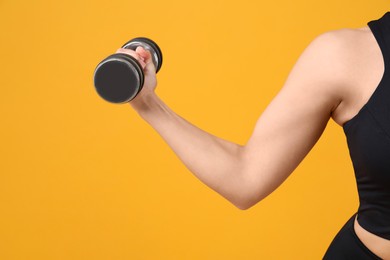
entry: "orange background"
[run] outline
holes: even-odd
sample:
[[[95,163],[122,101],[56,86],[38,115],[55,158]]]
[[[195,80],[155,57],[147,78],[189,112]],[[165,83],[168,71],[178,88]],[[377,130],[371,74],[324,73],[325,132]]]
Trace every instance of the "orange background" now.
[[[364,27],[368,21],[380,18],[388,8],[388,2],[383,0],[365,1],[336,1],[316,2],[307,0],[289,1],[230,1],[214,0],[180,1],[176,0],[124,1],[59,1],[37,0],[33,1],[1,0],[0,5],[0,29],[2,33],[0,53],[1,118],[0,139],[0,259],[320,259],[338,230],[357,209],[358,199],[351,161],[342,129],[332,121],[317,144],[293,174],[271,195],[248,211],[241,211],[202,183],[188,171],[157,133],[134,112],[129,105],[118,105],[105,102],[96,94],[93,84],[93,71],[97,64],[131,38],[145,36],[155,40],[163,51],[164,63],[158,75],[157,93],[174,111],[199,127],[220,137],[242,144],[248,140],[257,119],[282,86],[297,59],[304,49],[317,35],[329,30]]]

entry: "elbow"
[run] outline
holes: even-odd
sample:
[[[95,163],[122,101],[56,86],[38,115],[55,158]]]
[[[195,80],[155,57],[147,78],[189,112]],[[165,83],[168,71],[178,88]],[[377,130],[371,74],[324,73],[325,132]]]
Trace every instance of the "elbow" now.
[[[251,185],[241,185],[239,190],[234,197],[234,200],[230,200],[238,209],[243,210],[248,210],[257,204],[261,201],[266,197],[266,194],[258,187],[254,187],[251,182]]]
[[[238,209],[243,211],[246,210],[250,209],[253,205],[247,204],[234,204]]]
[[[260,200],[252,198],[247,198],[249,199],[241,200],[243,201],[233,203],[235,207],[236,207],[241,210],[248,210],[254,206],[258,203],[260,202]]]
[[[265,185],[259,185],[259,181],[255,178],[250,176],[254,176],[254,174],[248,174],[246,170],[244,173],[243,169],[248,168],[243,166],[238,167],[241,169],[239,174],[240,178],[239,180],[235,182],[235,185],[233,189],[229,189],[229,196],[227,197],[234,206],[240,210],[248,210],[257,204],[266,197],[268,192],[265,188]],[[258,176],[258,174],[255,175]]]

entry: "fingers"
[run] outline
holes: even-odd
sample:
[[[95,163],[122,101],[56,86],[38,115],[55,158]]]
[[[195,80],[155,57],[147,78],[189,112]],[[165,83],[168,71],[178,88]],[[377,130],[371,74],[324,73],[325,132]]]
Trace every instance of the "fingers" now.
[[[145,57],[146,54],[145,53],[146,51],[141,47],[137,47],[137,49],[136,51],[129,49],[120,48],[115,52],[117,53],[121,53],[129,55],[135,58],[140,64],[144,70],[148,62],[147,61]],[[141,48],[143,50],[137,50]]]
[[[143,48],[144,47],[139,46],[136,48],[136,52],[140,54],[139,55],[143,58],[146,63],[150,62],[151,60],[151,53]]]
[[[138,46],[135,51],[139,54],[141,59],[145,62],[146,66],[145,67],[147,71],[155,71],[154,65],[152,61],[152,56],[149,50],[144,49],[142,46]]]
[[[117,51],[117,53],[122,53],[127,54],[137,59],[142,67],[142,69],[151,73],[151,72],[156,71],[154,64],[152,60],[152,56],[150,52],[142,47],[143,46],[138,46],[135,51],[130,49],[119,48]]]

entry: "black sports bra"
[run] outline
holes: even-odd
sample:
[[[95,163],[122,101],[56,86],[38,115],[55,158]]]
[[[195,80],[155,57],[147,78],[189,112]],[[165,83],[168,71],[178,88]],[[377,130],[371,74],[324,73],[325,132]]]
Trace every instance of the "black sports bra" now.
[[[353,165],[355,173],[360,203],[358,210],[358,221],[361,226],[370,232],[386,239],[390,239],[390,12],[386,12],[380,19],[371,21],[367,23],[377,42],[382,52],[385,67],[384,74],[379,84],[368,101],[354,117],[343,125],[343,129],[346,136],[350,155]]]

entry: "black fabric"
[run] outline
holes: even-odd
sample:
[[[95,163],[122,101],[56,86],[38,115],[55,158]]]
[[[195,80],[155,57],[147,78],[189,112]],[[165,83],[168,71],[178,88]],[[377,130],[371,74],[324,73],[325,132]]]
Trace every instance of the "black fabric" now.
[[[365,246],[355,233],[354,226],[355,213],[347,222],[338,233],[333,240],[330,245],[323,257],[324,260],[361,260],[382,259],[377,256]]]
[[[382,53],[384,62],[385,70],[382,79],[367,103],[362,108],[357,115],[347,122],[343,127],[355,173],[360,203],[358,210],[358,222],[362,227],[370,232],[386,239],[390,239],[390,12],[388,12],[380,18],[367,23],[373,34]]]

